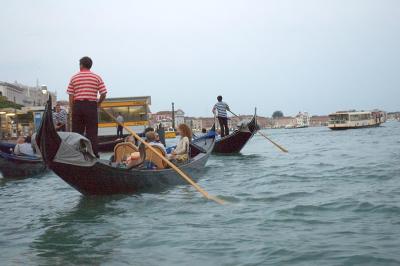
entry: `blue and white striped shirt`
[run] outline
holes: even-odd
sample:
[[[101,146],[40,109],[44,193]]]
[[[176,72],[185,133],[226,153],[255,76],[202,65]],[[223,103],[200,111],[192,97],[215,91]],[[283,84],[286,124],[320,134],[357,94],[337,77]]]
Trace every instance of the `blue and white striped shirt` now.
[[[227,110],[229,110],[229,108],[228,104],[225,104],[227,103],[221,101],[221,102],[216,103],[213,109],[213,111],[217,110],[217,115],[218,117],[227,118]]]

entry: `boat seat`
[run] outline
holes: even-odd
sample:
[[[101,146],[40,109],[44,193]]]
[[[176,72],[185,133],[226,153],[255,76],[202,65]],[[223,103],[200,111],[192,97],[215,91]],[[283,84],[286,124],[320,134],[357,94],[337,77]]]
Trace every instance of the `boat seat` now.
[[[153,151],[146,147],[145,152],[146,156],[145,157],[145,161],[148,161],[153,163],[157,168],[158,169],[164,169],[168,166],[160,157],[161,154],[164,157],[168,156],[167,155],[164,151],[164,150],[159,147],[155,146],[151,146],[157,151],[158,155],[153,152]]]
[[[138,152],[139,150],[139,148],[132,143],[130,142],[124,142],[117,144],[114,148],[114,161],[117,163],[119,163],[125,160],[126,160],[127,157],[131,155],[131,153]]]

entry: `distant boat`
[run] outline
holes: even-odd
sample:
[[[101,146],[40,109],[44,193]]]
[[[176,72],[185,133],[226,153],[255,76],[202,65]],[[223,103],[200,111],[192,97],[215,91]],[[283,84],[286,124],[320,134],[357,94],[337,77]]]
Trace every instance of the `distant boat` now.
[[[37,176],[44,173],[47,169],[43,161],[40,157],[35,156],[23,155],[15,155],[12,151],[16,145],[11,143],[0,142],[0,171],[4,178],[25,178],[30,177]]]
[[[361,111],[340,111],[329,115],[330,119],[328,123],[328,127],[333,130],[340,130],[360,128],[375,127],[379,126],[383,122],[381,116],[379,112]]]
[[[213,153],[224,154],[236,154],[240,152],[252,137],[256,134],[259,129],[257,122],[257,117],[255,113],[250,121],[245,121],[240,124],[237,129],[227,136],[224,137],[217,140],[216,141],[213,151]],[[193,140],[193,142],[200,146],[202,145],[203,141],[203,136]],[[212,130],[214,130],[215,124],[214,126]]]
[[[165,138],[167,139],[171,139],[176,138],[177,134],[176,133],[174,130],[175,129],[170,128],[169,129],[165,131]]]

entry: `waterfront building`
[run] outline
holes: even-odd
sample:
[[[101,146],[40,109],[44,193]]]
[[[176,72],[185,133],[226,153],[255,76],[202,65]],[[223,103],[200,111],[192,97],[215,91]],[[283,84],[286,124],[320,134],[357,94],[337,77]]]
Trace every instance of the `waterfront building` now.
[[[162,124],[164,128],[172,128],[172,111],[160,111],[152,115],[152,124]],[[181,109],[179,109],[175,111],[175,127],[176,127],[180,124],[184,124],[185,122],[185,112]]]
[[[293,117],[278,117],[273,119],[273,128],[293,128],[295,127],[297,123],[297,119]]]
[[[309,112],[299,112],[296,116],[296,123],[295,127],[298,128],[300,128],[309,127],[310,123],[310,117],[308,113]]]
[[[313,127],[328,126],[329,116],[319,116],[315,115],[310,117],[310,126]]]
[[[50,94],[52,98],[52,102],[56,102],[56,97],[55,93],[48,91],[44,91],[38,86],[32,87],[34,86],[29,86],[21,84],[16,82],[15,83],[1,82],[0,80],[0,96],[3,96],[7,98],[7,100],[23,106],[44,106]]]
[[[185,117],[184,120],[186,125],[187,125],[194,131],[201,131],[203,127],[203,125],[202,120],[194,117]]]

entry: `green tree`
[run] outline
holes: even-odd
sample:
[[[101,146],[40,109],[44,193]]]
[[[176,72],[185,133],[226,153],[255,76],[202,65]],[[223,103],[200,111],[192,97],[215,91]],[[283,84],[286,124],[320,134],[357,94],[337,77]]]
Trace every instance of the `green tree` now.
[[[0,96],[0,108],[10,108],[21,109],[22,106],[23,108],[23,106],[7,100],[8,99],[4,96]]]
[[[282,111],[278,111],[280,110],[276,111],[272,114],[272,118],[275,118],[273,119],[278,118],[279,118],[284,116]]]

